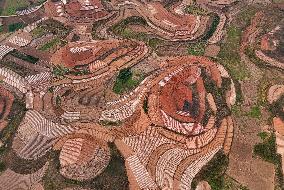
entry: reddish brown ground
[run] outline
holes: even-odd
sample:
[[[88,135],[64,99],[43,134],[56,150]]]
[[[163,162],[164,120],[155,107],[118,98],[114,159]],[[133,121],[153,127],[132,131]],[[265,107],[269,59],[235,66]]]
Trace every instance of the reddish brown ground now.
[[[10,112],[10,110],[12,106],[14,99],[14,97],[12,93],[11,93],[2,86],[0,84],[0,131],[5,127],[7,123],[6,119]]]

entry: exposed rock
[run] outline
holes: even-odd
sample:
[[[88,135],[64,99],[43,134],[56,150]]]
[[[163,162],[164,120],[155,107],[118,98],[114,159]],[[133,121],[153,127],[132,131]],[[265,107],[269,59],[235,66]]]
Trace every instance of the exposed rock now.
[[[274,117],[273,120],[273,124],[274,128],[279,134],[284,135],[284,122],[278,117]]]
[[[200,182],[199,182],[196,188],[196,190],[211,190],[211,187],[207,181],[202,181]]]
[[[284,94],[284,85],[275,85],[271,87],[270,88],[268,92],[268,96],[267,99],[270,104],[279,99],[281,96],[282,95]]]

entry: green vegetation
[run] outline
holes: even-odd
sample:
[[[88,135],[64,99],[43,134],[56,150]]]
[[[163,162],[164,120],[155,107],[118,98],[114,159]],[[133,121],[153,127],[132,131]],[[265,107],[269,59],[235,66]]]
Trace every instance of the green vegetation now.
[[[56,96],[56,106],[60,106],[61,102],[61,97],[60,96]]]
[[[208,13],[207,11],[201,8],[201,7],[194,3],[194,4],[187,6],[185,10],[186,13],[196,15],[207,15]]]
[[[143,104],[143,109],[146,114],[148,113],[148,97],[144,99]]]
[[[223,188],[219,190],[233,190],[231,189],[238,190],[248,190],[248,188],[242,185],[236,181],[232,178],[226,175],[224,175],[224,183],[225,183]]]
[[[120,121],[115,121],[117,122],[102,120],[104,121],[100,121],[99,123],[104,126],[119,126],[123,123]]]
[[[247,8],[240,11],[237,16],[238,22],[241,22],[237,24],[239,25],[242,29],[243,29],[250,25],[251,19],[255,14],[256,14],[257,10],[254,6],[248,6]]]
[[[129,39],[135,39],[140,40],[145,42],[146,40],[147,42],[147,35],[145,33],[141,32],[135,32],[130,29],[126,27],[127,26],[123,24],[121,25],[118,24],[113,27],[113,30],[115,34],[123,37]]]
[[[256,105],[256,106],[251,107],[251,109],[246,115],[253,118],[258,118],[258,120],[261,116],[261,110],[260,106]]]
[[[4,171],[6,168],[6,167],[5,163],[0,161],[0,173]]]
[[[64,74],[65,76],[68,72],[69,74],[69,69],[61,65],[60,65],[53,67],[53,71],[52,72],[54,76],[60,78],[60,77],[64,77]]]
[[[263,106],[267,106],[267,94],[268,90],[271,85],[271,82],[269,81],[268,80],[266,77],[263,77],[260,82],[258,88],[258,101],[257,101],[259,105]]]
[[[18,22],[18,23],[9,24],[8,27],[8,31],[10,32],[14,32],[25,27],[27,25],[22,22]]]
[[[137,86],[138,86],[141,81],[145,77],[139,75],[134,77],[133,74],[129,68],[124,69],[120,70],[119,74],[118,74],[117,78],[113,87],[113,91],[118,94],[121,94],[125,92],[133,89]],[[136,78],[138,79],[135,79]]]
[[[25,108],[25,104],[17,99],[15,99],[12,106],[10,113],[8,117],[9,122],[7,126],[4,128],[0,134],[0,138],[2,142],[6,144],[9,141],[11,143],[13,135],[14,135],[16,131],[24,116],[26,110]]]
[[[4,9],[3,10],[1,14],[2,15],[6,16],[11,15],[17,14],[16,13],[16,11],[26,9],[30,4],[28,0],[6,0],[5,3]]]
[[[260,137],[264,142],[265,138],[266,140],[269,135],[269,133],[265,132],[259,132],[257,136]]]
[[[81,181],[71,180],[63,177],[59,172],[58,168],[60,167],[59,158],[59,151],[54,151],[50,153],[51,157],[49,166],[47,171],[43,179],[44,190],[48,190],[63,189],[74,186],[74,185],[78,185],[83,188],[89,189],[112,190],[128,189],[129,184],[125,168],[124,158],[123,158],[114,144],[115,143],[109,143],[108,146],[110,147],[111,157],[110,161],[108,165],[105,169],[100,175],[93,179],[80,182]]]
[[[97,177],[93,180],[92,179],[91,185],[92,189],[118,190],[119,189],[128,189],[128,183],[129,185],[128,179],[126,173],[124,160],[123,158],[116,147],[113,143],[109,143],[109,145],[111,152],[111,158],[110,162],[107,167],[103,172],[102,174]],[[111,183],[108,182],[112,181],[111,182]]]
[[[112,26],[111,30],[117,35],[121,36],[128,39],[136,39],[142,41],[143,41],[147,44],[153,49],[155,49],[164,42],[163,41],[162,39],[156,38],[151,37],[145,33],[141,32],[135,32],[128,28],[126,27],[131,24],[132,24],[144,26],[147,26],[147,23],[145,19],[141,17],[133,16],[131,17],[129,17],[117,24],[113,26]]]
[[[39,50],[44,51],[49,51],[49,50],[54,48],[58,45],[61,44],[61,40],[59,38],[55,38],[53,39],[40,47]]]
[[[158,38],[150,38],[148,41],[148,45],[153,49],[157,49],[163,42],[164,41]]]
[[[211,38],[214,33],[215,32],[220,21],[220,17],[216,14],[214,14],[210,17],[213,17],[213,19],[210,27],[206,34],[202,37],[202,41],[206,41]]]
[[[27,68],[20,64],[14,63],[16,62],[8,61],[0,61],[0,65],[10,69],[17,73],[21,76],[24,77],[31,74],[35,74],[35,72]]]
[[[40,27],[36,27],[35,29],[31,31],[31,34],[33,38],[37,38],[41,37],[46,34],[47,34],[47,32],[44,28]]]
[[[9,53],[11,54],[11,55],[18,58],[31,63],[34,64],[40,59],[35,57],[34,57],[30,55],[25,54],[16,50],[13,51]]]
[[[193,190],[195,185],[196,186],[198,182],[204,180],[208,182],[213,190],[221,190],[225,188],[225,183],[224,172],[225,172],[228,165],[229,161],[228,157],[222,152],[220,152],[222,151],[218,152],[210,162],[204,167],[202,169],[193,181],[192,185],[193,187],[192,186]]]
[[[225,43],[221,45],[221,50],[218,56],[219,58],[219,62],[223,64],[229,71],[234,79],[241,80],[243,80],[250,76],[250,74],[245,64],[241,62],[240,55],[239,57],[239,52],[241,36],[241,29],[234,26],[230,26],[228,29],[227,34],[227,39]]]
[[[281,159],[281,157],[278,153],[277,155],[276,142],[276,138],[274,134],[270,134],[270,136],[265,138],[266,139],[262,139],[263,142],[255,145],[254,148],[254,154],[260,157],[264,160],[266,161],[274,164],[276,168],[276,173],[277,179],[282,188],[284,188],[282,168]]]
[[[191,44],[190,44],[188,48],[188,53],[191,55],[201,56],[204,55],[205,51],[206,43],[204,42],[199,42]]]
[[[60,22],[52,19],[47,19],[49,20],[43,21],[43,22],[39,24],[39,27],[43,28],[44,30],[48,31],[53,34],[58,36],[58,37],[63,39],[64,38],[70,33],[71,29],[71,28],[64,25]]]
[[[1,12],[1,15],[4,16],[15,15],[17,11],[23,10],[29,8],[29,7],[33,7],[41,4],[45,2],[47,0],[28,1],[30,0],[5,0],[4,7]]]
[[[211,16],[213,17],[212,23],[209,29],[206,33],[201,39],[199,42],[189,44],[188,49],[188,54],[197,56],[201,56],[204,55],[206,46],[207,46],[207,41],[214,33],[215,32],[220,21],[219,15],[215,14]]]

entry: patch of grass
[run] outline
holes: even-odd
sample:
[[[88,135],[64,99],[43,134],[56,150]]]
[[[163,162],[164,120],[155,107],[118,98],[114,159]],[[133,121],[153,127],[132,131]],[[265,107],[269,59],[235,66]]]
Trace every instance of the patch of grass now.
[[[243,9],[237,14],[236,19],[241,23],[238,23],[241,28],[243,29],[250,25],[251,19],[256,13],[257,11],[256,7],[252,6],[249,6],[244,9]]]
[[[275,165],[277,180],[282,188],[284,188],[284,183],[282,169],[281,157],[278,153],[277,155],[276,142],[276,138],[274,132],[273,134],[269,134],[271,135],[262,141],[264,142],[255,145],[254,148],[254,154],[262,158],[262,159]]]
[[[26,9],[30,4],[31,3],[27,0],[6,0],[5,2],[5,6],[1,14],[1,15],[6,16],[12,15],[16,14],[16,11]]]
[[[35,29],[31,31],[31,34],[33,38],[37,38],[41,37],[46,34],[47,34],[47,32],[44,28],[40,27],[36,27]]]
[[[40,59],[35,57],[34,57],[30,55],[25,54],[16,50],[13,51],[9,53],[11,54],[11,55],[18,58],[31,63],[34,64]]]
[[[141,76],[136,77],[139,79],[134,79],[134,78],[133,74],[129,68],[125,68],[127,69],[122,69],[119,73],[116,80],[114,85],[113,88],[113,92],[117,93],[118,94],[122,94],[127,91],[129,91],[133,89],[138,86],[143,79],[145,77]]]
[[[207,11],[196,4],[194,2],[194,4],[187,6],[185,10],[186,13],[196,15],[207,15],[208,13]]]
[[[221,151],[217,153],[212,160],[208,162],[208,164],[204,167],[202,169],[193,181],[193,186],[199,181],[205,180],[206,181],[209,183],[212,189],[213,190],[220,190],[224,189],[225,185],[225,183],[224,172],[225,172],[228,165],[229,161],[228,157],[222,152]]]
[[[249,71],[244,63],[242,63],[239,54],[240,43],[241,37],[242,32],[240,28],[238,28],[235,26],[230,26],[227,31],[227,37],[226,42],[221,45],[221,50],[218,56],[219,60],[219,62],[225,66],[229,71],[233,78],[239,80],[243,80],[250,76],[250,75]]]
[[[70,27],[66,26],[60,22],[52,19],[47,19],[49,20],[44,21],[39,24],[39,28],[40,27],[49,32],[53,34],[58,36],[58,38],[62,38],[63,39],[70,33],[71,29]]]
[[[119,23],[112,26],[111,29],[115,34],[121,36],[125,38],[132,39],[137,39],[146,42],[148,41],[147,35],[145,33],[141,32],[135,32],[131,30],[128,28],[126,27],[130,24],[133,24],[138,25],[147,26],[147,23],[145,19],[141,17],[133,16],[131,17],[129,17],[120,22]],[[154,41],[150,43],[153,45],[158,41]]]
[[[206,43],[204,42],[196,42],[198,43],[191,44],[189,45],[188,50],[188,54],[197,56],[201,56],[204,55],[205,51]]]
[[[163,42],[164,41],[158,38],[150,38],[148,41],[148,45],[153,49],[157,49]]]
[[[62,66],[62,65],[58,65],[54,67],[53,68],[52,72],[55,77],[59,78],[64,77],[68,72],[69,74],[69,69],[65,67]]]
[[[141,17],[133,16],[131,17],[129,17],[117,24],[111,27],[111,31],[118,35],[128,39],[136,39],[144,42],[153,49],[155,50],[156,49],[164,42],[162,39],[150,37],[150,36],[143,32],[136,32],[126,27],[131,24],[136,25],[146,26],[148,25],[145,19]]]
[[[258,120],[261,116],[261,110],[260,106],[256,105],[256,106],[251,107],[251,109],[246,115],[253,118],[258,118]]]
[[[49,50],[54,48],[58,45],[61,44],[61,40],[59,38],[55,38],[53,39],[40,47],[39,50],[42,51],[49,51]]]
[[[269,135],[269,133],[265,132],[260,132],[256,135],[259,137],[260,137],[264,142],[265,138],[266,140]]]
[[[13,23],[8,25],[8,31],[10,32],[14,32],[25,27],[27,25],[22,22],[17,22],[19,23]]]

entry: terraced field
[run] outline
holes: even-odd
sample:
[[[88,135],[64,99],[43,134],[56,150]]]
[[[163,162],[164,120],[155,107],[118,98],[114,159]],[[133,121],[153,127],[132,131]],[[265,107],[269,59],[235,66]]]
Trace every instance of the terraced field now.
[[[283,60],[282,35],[283,9],[281,4],[264,1],[169,1],[142,1],[138,0],[120,1],[81,0],[63,1],[48,0],[44,1],[5,1],[0,5],[6,7],[1,14],[14,16],[1,18],[5,30],[13,25],[13,29],[0,39],[0,133],[3,129],[0,141],[0,189],[93,189],[170,190],[211,189],[216,190],[237,189],[268,190],[283,188],[283,143],[284,127],[283,100]]]

